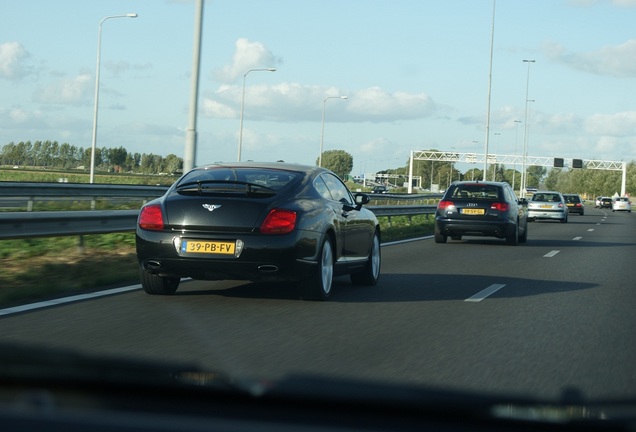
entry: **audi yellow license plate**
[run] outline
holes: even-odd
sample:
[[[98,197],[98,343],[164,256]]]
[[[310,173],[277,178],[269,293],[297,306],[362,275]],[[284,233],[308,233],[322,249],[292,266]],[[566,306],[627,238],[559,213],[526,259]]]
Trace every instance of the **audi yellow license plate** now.
[[[181,243],[181,253],[195,253],[214,254],[233,255],[235,252],[235,242],[209,241],[188,240]]]
[[[465,208],[460,210],[462,214],[473,215],[481,215],[485,214],[485,213],[484,209],[479,209]]]

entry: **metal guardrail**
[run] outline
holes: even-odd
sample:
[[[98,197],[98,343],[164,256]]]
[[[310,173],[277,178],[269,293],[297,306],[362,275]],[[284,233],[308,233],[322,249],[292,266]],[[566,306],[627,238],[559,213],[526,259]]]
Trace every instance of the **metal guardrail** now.
[[[40,211],[0,212],[0,240],[90,234],[135,231],[139,210],[88,210],[86,211]],[[111,185],[28,183],[0,182],[0,200],[13,200],[17,197],[28,197],[33,200],[41,197],[74,199],[74,197],[111,198],[152,198],[160,196],[168,189],[163,186]],[[409,216],[435,213],[436,205],[408,205],[386,205],[366,206],[379,217]],[[419,199],[435,199],[432,195],[368,194],[374,200],[403,200],[407,202]]]
[[[105,210],[103,211],[76,211],[42,212],[16,212],[0,213],[0,239],[12,239],[91,234],[99,234],[130,231],[135,229],[138,214],[139,210]]]
[[[61,211],[39,212],[10,212],[0,213],[0,240],[91,234],[100,234],[118,232],[135,231],[139,210],[98,210],[96,211]],[[367,207],[379,217],[411,216],[425,214],[434,214],[436,206],[432,205],[406,206],[371,206]]]
[[[165,186],[95,184],[55,183],[21,182],[0,182],[0,207],[23,208],[27,211],[33,211],[35,201],[56,201],[60,200],[75,201],[106,199],[114,200],[118,198],[139,199],[143,202],[163,195],[169,187]]]

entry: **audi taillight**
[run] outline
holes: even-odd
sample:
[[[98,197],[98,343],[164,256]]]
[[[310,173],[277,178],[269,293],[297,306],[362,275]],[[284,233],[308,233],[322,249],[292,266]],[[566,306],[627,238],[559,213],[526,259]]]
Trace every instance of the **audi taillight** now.
[[[138,219],[138,224],[140,228],[148,230],[163,230],[164,226],[163,216],[161,208],[159,205],[150,205],[142,208]]]
[[[443,211],[450,207],[454,207],[454,203],[451,201],[445,200],[443,200],[438,203],[438,210]]]
[[[509,207],[509,204],[504,202],[497,202],[491,204],[491,209],[497,210],[503,212],[504,212],[508,211]]]
[[[265,219],[260,228],[260,232],[264,234],[286,234],[292,232],[296,226],[297,214],[295,211],[280,209],[272,209]]]

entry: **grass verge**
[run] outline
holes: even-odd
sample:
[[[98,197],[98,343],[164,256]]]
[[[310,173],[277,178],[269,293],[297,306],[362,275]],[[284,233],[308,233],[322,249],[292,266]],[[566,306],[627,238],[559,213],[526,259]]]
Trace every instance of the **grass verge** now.
[[[117,286],[138,283],[138,270],[135,252],[135,233],[117,233],[100,235],[86,235],[81,237],[58,237],[0,241],[0,308],[8,307],[20,304]],[[380,218],[383,243],[428,235],[433,232],[433,220],[423,216],[413,216],[412,218],[404,217]]]

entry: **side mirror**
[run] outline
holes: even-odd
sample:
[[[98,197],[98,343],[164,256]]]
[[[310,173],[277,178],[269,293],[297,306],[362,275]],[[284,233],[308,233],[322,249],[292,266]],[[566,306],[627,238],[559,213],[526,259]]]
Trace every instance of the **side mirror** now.
[[[354,195],[355,203],[358,205],[364,205],[370,202],[371,201],[370,197],[366,194],[362,193],[357,193]]]

